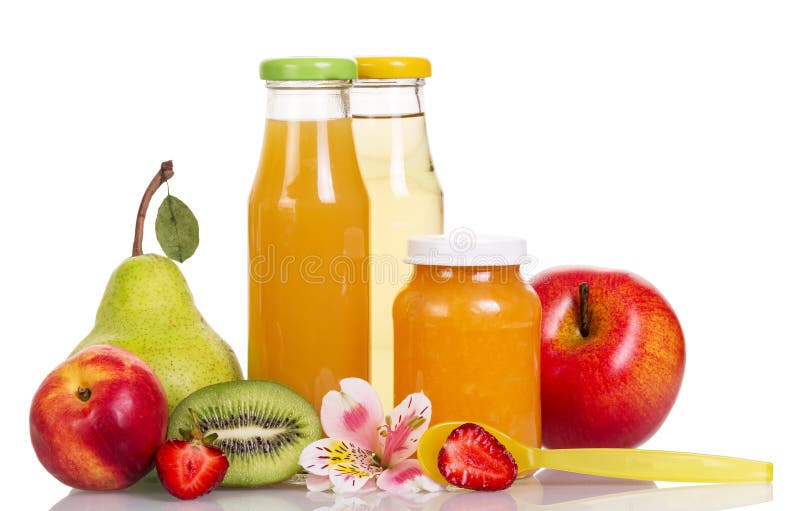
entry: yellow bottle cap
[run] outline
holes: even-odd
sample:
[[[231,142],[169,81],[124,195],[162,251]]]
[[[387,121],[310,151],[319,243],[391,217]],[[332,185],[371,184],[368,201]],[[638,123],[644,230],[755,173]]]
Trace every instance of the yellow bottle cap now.
[[[358,64],[358,79],[396,79],[423,78],[431,76],[431,66],[430,61],[424,58],[416,57],[355,57]]]

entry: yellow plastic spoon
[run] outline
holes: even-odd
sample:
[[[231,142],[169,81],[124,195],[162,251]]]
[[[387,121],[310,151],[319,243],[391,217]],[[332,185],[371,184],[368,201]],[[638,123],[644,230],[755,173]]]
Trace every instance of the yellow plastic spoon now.
[[[527,446],[498,430],[483,424],[476,423],[493,435],[510,451],[517,463],[520,476],[533,472],[540,468],[545,468],[601,476],[630,479],[681,482],[772,482],[773,470],[772,463],[720,456],[668,451],[610,448],[562,449],[547,450]],[[438,469],[438,454],[450,433],[465,422],[448,422],[432,426],[421,437],[417,450],[417,458],[424,473],[439,483],[448,484]]]

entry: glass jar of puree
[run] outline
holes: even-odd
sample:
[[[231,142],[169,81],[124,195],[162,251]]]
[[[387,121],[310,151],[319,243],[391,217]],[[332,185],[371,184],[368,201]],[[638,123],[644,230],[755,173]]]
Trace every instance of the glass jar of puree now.
[[[520,238],[476,235],[468,231],[457,231],[449,236],[417,236],[409,240],[407,261],[413,265],[413,276],[396,298],[393,307],[395,346],[394,394],[400,398],[414,392],[423,391],[432,401],[432,424],[450,421],[466,421],[481,422],[497,428],[530,445],[541,446],[540,391],[540,340],[541,302],[533,289],[522,277],[519,267],[527,261],[527,243]]]

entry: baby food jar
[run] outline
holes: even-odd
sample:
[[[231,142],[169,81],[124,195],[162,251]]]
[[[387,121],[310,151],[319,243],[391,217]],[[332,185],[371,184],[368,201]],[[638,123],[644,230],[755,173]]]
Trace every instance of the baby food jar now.
[[[468,231],[457,231],[449,236],[417,236],[409,240],[407,261],[415,267],[409,282],[396,298],[393,308],[395,344],[395,396],[402,397],[422,390],[432,401],[432,424],[449,421],[475,421],[491,425],[530,445],[541,446],[540,391],[540,337],[541,303],[534,290],[521,276],[520,267],[527,259],[526,241],[518,238],[495,236],[477,236]]]

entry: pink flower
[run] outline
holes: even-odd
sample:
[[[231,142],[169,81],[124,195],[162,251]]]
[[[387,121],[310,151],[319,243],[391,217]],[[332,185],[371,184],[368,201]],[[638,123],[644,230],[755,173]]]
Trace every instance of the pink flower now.
[[[300,455],[300,464],[308,473],[307,486],[310,491],[324,491],[331,488],[338,493],[348,493],[371,490],[377,488],[395,493],[427,491],[441,491],[441,486],[423,474],[416,459],[409,459],[415,452],[419,439],[429,426],[431,415],[431,402],[422,392],[409,395],[395,408],[390,416],[384,417],[378,394],[366,381],[356,378],[347,378],[340,381],[340,391],[330,391],[324,396],[321,411],[322,426],[328,437],[308,445]]]

